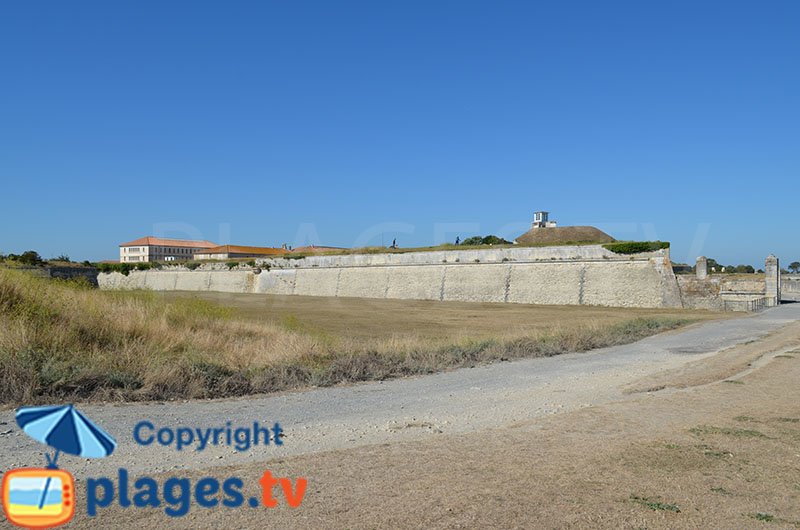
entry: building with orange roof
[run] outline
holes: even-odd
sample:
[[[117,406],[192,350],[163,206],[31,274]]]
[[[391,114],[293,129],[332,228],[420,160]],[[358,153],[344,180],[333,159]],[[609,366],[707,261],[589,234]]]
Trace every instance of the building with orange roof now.
[[[194,253],[194,260],[219,260],[243,258],[250,258],[273,257],[283,255],[290,252],[282,248],[264,247],[229,245],[222,245],[200,251]]]
[[[208,241],[160,238],[151,236],[147,236],[135,240],[120,244],[120,263],[156,262],[161,261],[183,261],[192,259],[195,252],[217,247],[216,243]]]

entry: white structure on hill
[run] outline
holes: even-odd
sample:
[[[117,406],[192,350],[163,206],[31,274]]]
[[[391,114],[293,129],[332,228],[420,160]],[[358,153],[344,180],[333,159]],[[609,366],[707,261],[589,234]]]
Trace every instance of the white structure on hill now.
[[[532,228],[544,228],[557,227],[557,222],[548,220],[549,212],[543,211],[538,211],[534,213],[534,219],[532,224]]]

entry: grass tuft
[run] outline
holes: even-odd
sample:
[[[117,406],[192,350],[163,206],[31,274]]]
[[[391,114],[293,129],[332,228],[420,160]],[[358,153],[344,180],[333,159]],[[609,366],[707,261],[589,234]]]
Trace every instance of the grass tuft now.
[[[666,503],[649,499],[645,497],[640,497],[635,495],[631,495],[629,500],[655,511],[668,511],[678,513],[682,512],[677,505],[672,503]]]
[[[756,430],[709,426],[700,426],[689,429],[690,433],[700,436],[707,435],[714,435],[719,434],[738,437],[743,437],[766,438],[766,435]]]

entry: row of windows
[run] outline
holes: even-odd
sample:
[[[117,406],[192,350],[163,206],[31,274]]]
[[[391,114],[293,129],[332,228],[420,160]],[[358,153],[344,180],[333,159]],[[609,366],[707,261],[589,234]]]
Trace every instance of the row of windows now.
[[[154,252],[158,253],[179,254],[192,254],[196,250],[192,248],[170,247],[155,247]]]
[[[169,254],[182,254],[189,255],[200,249],[178,247],[150,247],[152,252],[162,254],[166,253]],[[123,247],[123,253],[135,253],[146,252],[147,248],[145,247]]]

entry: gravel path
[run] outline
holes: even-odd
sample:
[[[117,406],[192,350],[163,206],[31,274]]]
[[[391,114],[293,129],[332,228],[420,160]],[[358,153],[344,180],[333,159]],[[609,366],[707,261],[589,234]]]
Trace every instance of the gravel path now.
[[[65,455],[58,462],[78,477],[114,474],[118,467],[127,467],[131,473],[203,468],[252,463],[279,457],[321,452],[368,444],[376,444],[498,427],[547,415],[626,398],[620,388],[641,377],[657,373],[744,342],[751,341],[800,318],[800,303],[773,308],[757,315],[702,324],[680,331],[654,336],[629,345],[601,349],[587,353],[501,363],[421,377],[228,400],[133,404],[86,405],[79,408],[115,437],[120,445],[112,457],[93,462]],[[132,438],[133,426],[146,419],[158,427],[224,428],[229,421],[233,428],[251,426],[255,420],[266,426],[278,421],[284,429],[283,445],[256,446],[242,453],[227,445],[212,446],[200,451],[155,445],[141,447]],[[0,411],[0,469],[44,465],[44,447],[30,439],[16,427],[12,410]]]

